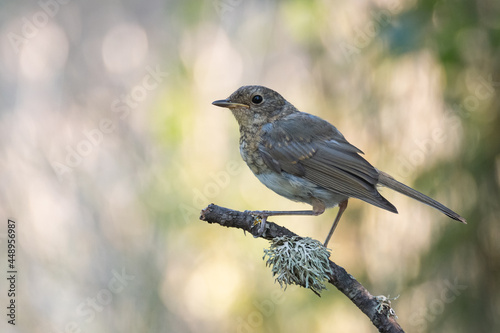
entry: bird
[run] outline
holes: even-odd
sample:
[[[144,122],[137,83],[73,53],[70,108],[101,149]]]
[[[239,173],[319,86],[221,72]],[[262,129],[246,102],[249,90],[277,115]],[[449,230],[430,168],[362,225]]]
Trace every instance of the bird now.
[[[277,92],[267,87],[256,85],[241,86],[227,98],[214,101],[213,105],[229,109],[238,122],[240,134],[240,155],[254,174],[264,185],[276,193],[291,200],[312,205],[312,210],[284,211],[261,210],[249,212],[254,216],[259,218],[257,234],[263,234],[268,216],[287,215],[320,215],[328,208],[338,206],[339,209],[324,243],[327,246],[346,208],[349,198],[358,199],[393,213],[398,213],[397,208],[378,192],[378,186],[387,187],[436,209],[453,219],[466,224],[466,220],[458,214],[437,201],[398,181],[388,174],[377,169],[361,156],[364,152],[348,142],[340,131],[333,125],[317,116],[300,111]]]

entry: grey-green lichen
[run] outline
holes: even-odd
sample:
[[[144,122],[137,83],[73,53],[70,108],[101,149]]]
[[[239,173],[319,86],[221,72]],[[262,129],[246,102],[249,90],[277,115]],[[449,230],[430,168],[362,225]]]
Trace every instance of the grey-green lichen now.
[[[329,261],[330,252],[319,241],[309,238],[283,236],[274,238],[269,249],[265,249],[263,260],[267,257],[266,266],[270,266],[274,277],[281,287],[286,287],[291,284],[295,284],[310,289],[318,295],[324,289],[326,289],[324,281],[329,279],[329,277],[332,273]]]

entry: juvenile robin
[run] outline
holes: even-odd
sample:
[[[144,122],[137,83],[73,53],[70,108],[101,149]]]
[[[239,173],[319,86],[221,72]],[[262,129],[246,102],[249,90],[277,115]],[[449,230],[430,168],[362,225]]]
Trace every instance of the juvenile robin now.
[[[348,142],[337,128],[319,117],[299,111],[278,93],[264,86],[242,86],[227,99],[214,101],[212,104],[230,109],[238,122],[240,131],[240,152],[243,159],[259,180],[266,186],[278,194],[294,201],[303,202],[311,205],[313,210],[293,211],[253,211],[252,214],[261,218],[261,222],[258,232],[263,234],[267,217],[278,215],[320,215],[328,208],[339,205],[339,210],[324,244],[326,247],[347,205],[349,198],[356,198],[394,213],[398,210],[378,192],[377,185],[385,186],[435,208],[451,218],[466,224],[465,219],[440,203],[429,197],[399,182],[389,175],[375,168],[361,156],[363,152]]]

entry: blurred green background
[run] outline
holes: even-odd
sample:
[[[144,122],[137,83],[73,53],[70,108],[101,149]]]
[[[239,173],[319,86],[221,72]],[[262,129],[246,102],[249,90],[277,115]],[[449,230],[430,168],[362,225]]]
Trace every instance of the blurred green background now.
[[[398,216],[353,199],[330,244],[333,260],[344,267],[375,295],[401,296],[392,304],[404,329],[409,332],[488,332],[500,327],[500,116],[500,2],[493,0],[461,1],[258,1],[226,0],[204,1],[42,1],[0,2],[0,166],[1,270],[6,271],[6,218],[17,221],[18,257],[17,326],[0,323],[3,332],[376,332],[368,319],[342,294],[332,286],[319,298],[310,291],[293,286],[282,292],[262,259],[267,242],[230,229],[198,221],[199,211],[211,202],[235,209],[303,209],[307,206],[283,199],[260,184],[239,156],[237,125],[230,112],[210,105],[213,100],[224,98],[243,84],[262,84],[276,90],[302,111],[317,114],[337,126],[351,143],[363,150],[370,163],[442,202],[468,219],[469,225],[461,225],[430,208],[386,189],[381,193],[399,208]],[[301,235],[323,240],[337,211],[333,209],[319,217],[277,217],[272,219]],[[1,308],[7,306],[6,279],[0,279]]]

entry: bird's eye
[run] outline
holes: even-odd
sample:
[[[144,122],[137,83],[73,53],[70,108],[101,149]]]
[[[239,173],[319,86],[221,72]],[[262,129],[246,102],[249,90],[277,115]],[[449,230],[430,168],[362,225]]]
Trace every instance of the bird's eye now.
[[[256,95],[252,97],[252,103],[257,104],[258,104],[262,103],[263,99],[264,98],[260,95]]]

